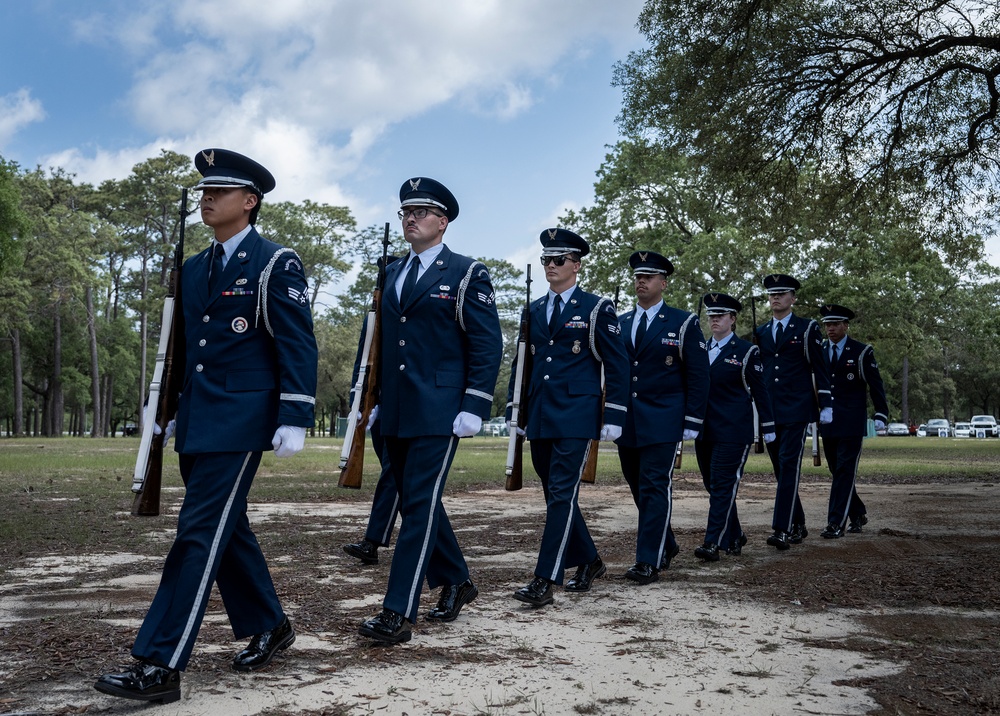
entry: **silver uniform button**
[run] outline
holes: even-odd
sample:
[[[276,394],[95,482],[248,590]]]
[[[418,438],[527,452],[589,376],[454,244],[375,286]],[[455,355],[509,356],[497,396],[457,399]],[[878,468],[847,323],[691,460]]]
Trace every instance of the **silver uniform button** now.
[[[633,392],[632,395],[633,398],[637,397],[637,393]]]
[[[209,315],[204,315],[202,319],[203,323],[207,323],[211,320],[210,319]]]
[[[639,365],[638,361],[634,361],[632,365],[637,367]]]
[[[406,321],[406,317],[401,315],[400,320],[401,323],[405,323]]]
[[[406,345],[405,340],[400,340],[399,342],[399,346],[402,347]]]
[[[633,377],[633,382],[637,382],[638,381],[638,377],[636,376]]]
[[[405,370],[405,364],[401,364],[399,367],[400,372],[401,371]]]
[[[195,368],[196,371],[198,372],[202,372],[203,370],[203,365],[201,364],[197,364]]]
[[[549,375],[544,375],[543,378],[545,380],[549,380]]]
[[[550,346],[554,345],[554,341],[552,340],[551,339],[548,343],[549,347]]]
[[[552,357],[550,356],[546,358],[546,362],[550,362],[552,361]]]
[[[201,339],[199,342],[199,346],[205,346],[207,343],[206,339]]]

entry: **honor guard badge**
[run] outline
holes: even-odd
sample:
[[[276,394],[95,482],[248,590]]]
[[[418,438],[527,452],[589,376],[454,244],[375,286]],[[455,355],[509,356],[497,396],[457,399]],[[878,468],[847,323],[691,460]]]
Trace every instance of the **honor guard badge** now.
[[[238,252],[237,257],[240,259],[246,258],[247,254],[245,251],[242,251]]]
[[[580,341],[576,340],[573,345],[571,349],[574,354],[578,354],[581,352],[581,348]]]
[[[530,351],[531,355],[535,355],[536,349],[534,344],[533,344],[531,345],[530,346]]]
[[[245,332],[248,328],[248,320],[242,317],[238,317],[232,320],[231,326],[234,332],[241,334]]]
[[[668,355],[665,359],[665,364],[670,367],[673,363],[673,356]]]

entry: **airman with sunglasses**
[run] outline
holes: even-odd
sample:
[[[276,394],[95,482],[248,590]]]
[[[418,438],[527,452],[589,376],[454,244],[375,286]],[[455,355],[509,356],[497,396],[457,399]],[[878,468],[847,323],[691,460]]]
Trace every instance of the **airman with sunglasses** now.
[[[577,504],[581,475],[593,439],[614,441],[621,433],[626,411],[628,367],[615,307],[610,300],[584,291],[576,285],[582,257],[590,251],[585,239],[568,230],[555,228],[541,231],[542,263],[550,290],[531,304],[529,347],[532,362],[528,391],[528,412],[525,426],[533,467],[541,479],[546,501],[546,520],[533,580],[514,594],[515,598],[538,608],[553,602],[552,584],[562,585],[566,567],[578,567],[575,576],[564,585],[567,592],[589,592],[593,580],[607,572]],[[516,359],[508,389],[508,421],[511,410]],[[602,410],[602,365],[604,370],[606,397]]]

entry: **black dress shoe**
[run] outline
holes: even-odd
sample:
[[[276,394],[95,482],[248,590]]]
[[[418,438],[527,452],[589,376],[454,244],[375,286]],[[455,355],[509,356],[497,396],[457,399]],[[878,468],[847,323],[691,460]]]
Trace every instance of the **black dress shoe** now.
[[[106,694],[137,700],[152,702],[171,703],[180,699],[180,672],[140,661],[130,669],[121,673],[105,674],[99,677],[95,685],[96,690]]]
[[[793,524],[792,529],[788,536],[788,541],[792,544],[800,544],[808,535],[808,531],[804,524]]]
[[[789,549],[791,544],[789,540],[789,534],[780,530],[776,530],[772,535],[768,537],[766,541],[768,545],[776,547],[780,551],[784,551]]]
[[[343,545],[343,549],[347,554],[360,560],[363,564],[368,565],[377,564],[379,560],[378,555],[378,545],[366,540],[360,542]]]
[[[410,624],[403,615],[388,609],[383,609],[380,614],[363,622],[359,630],[359,634],[379,642],[394,644],[410,641],[412,635]]]
[[[602,576],[606,573],[607,569],[599,555],[593,562],[579,566],[574,576],[565,585],[564,590],[571,592],[585,592],[589,591],[593,580]]]
[[[844,529],[841,525],[830,523],[826,527],[821,533],[821,537],[828,539],[836,539],[842,537],[844,533]]]
[[[696,548],[694,552],[696,556],[705,561],[720,561],[719,547],[717,544],[711,543],[705,543],[700,547]]]
[[[862,533],[862,527],[868,523],[868,517],[864,514],[855,519],[851,519],[848,530],[849,533]]]
[[[451,585],[443,587],[436,607],[429,611],[425,618],[449,623],[456,619],[464,605],[474,600],[478,595],[478,589],[470,579],[459,585]]]
[[[678,555],[680,550],[678,545],[675,543],[672,548],[669,548],[662,558],[658,569],[661,571],[668,570],[672,559]]]
[[[269,664],[277,652],[288,648],[295,640],[295,634],[287,615],[278,626],[270,630],[254,636],[247,647],[237,654],[233,662],[233,668],[238,671],[250,671],[261,668]]]
[[[552,584],[549,580],[536,576],[528,585],[516,591],[513,595],[515,599],[528,603],[535,607],[541,607],[553,603],[552,588]]]
[[[740,537],[735,541],[725,550],[728,555],[738,556],[741,555],[742,547],[746,545],[748,541],[748,539],[745,533],[741,533]]]
[[[628,569],[625,574],[626,578],[639,584],[649,584],[658,580],[658,576],[659,570],[650,564],[643,562],[636,562],[633,566]]]

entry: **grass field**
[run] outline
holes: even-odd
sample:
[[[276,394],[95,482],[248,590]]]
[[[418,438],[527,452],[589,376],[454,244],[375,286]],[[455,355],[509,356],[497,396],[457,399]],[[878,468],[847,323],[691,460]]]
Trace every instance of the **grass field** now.
[[[139,440],[128,438],[106,439],[67,438],[61,439],[0,439],[0,572],[21,556],[46,552],[70,553],[99,545],[103,537],[112,535],[131,540],[138,550],[149,537],[141,521],[126,519],[132,503],[131,480]],[[859,471],[859,482],[916,479],[923,481],[990,480],[1000,479],[1000,440],[921,438],[877,438],[866,441]],[[321,438],[307,440],[306,450],[291,459],[280,460],[266,453],[250,496],[253,502],[318,502],[336,500],[370,500],[378,474],[378,464],[370,448],[366,454],[364,483],[361,491],[338,488],[340,440]],[[478,437],[462,443],[451,470],[447,488],[449,492],[502,487],[507,439]],[[603,445],[598,463],[597,485],[622,483],[615,448]],[[164,457],[163,500],[179,499],[183,493],[175,453],[171,452]],[[772,470],[766,455],[751,454],[746,471],[748,479],[769,479]],[[686,446],[680,477],[691,477],[696,486],[701,481],[691,443]],[[829,476],[826,466],[812,467],[808,446],[803,465],[803,479],[823,480]]]

